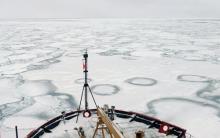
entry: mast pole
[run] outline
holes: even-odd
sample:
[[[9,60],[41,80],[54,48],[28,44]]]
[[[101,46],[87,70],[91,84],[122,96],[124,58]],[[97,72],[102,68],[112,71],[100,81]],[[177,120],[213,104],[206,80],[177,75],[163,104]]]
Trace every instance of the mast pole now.
[[[18,138],[18,129],[17,125],[15,126],[16,138]]]
[[[92,97],[96,107],[98,108],[98,107],[95,100],[90,87],[89,88],[88,79],[88,56],[87,49],[86,51],[83,55],[84,59],[83,58],[84,62],[83,65],[84,79],[84,83],[81,95],[80,103],[78,109],[78,113],[76,121],[77,124],[78,120],[78,119],[80,111],[81,104],[83,96],[83,92],[85,92],[85,109],[83,113],[83,117],[87,117],[87,118],[91,116],[91,113],[88,108],[88,93],[89,91]]]
[[[88,108],[88,60],[87,62],[88,58],[88,56],[87,49],[84,55],[83,53],[84,61],[84,65],[83,66],[84,70],[84,74],[85,80],[84,80],[85,94],[85,110],[89,109]]]

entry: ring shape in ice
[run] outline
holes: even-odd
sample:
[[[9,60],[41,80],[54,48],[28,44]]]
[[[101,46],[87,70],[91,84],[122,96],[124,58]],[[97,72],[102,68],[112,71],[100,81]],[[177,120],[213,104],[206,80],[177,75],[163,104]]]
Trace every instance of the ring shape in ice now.
[[[205,76],[195,75],[179,75],[177,78],[177,80],[181,81],[192,82],[209,82],[210,80],[211,79]]]
[[[85,79],[86,78],[78,78],[80,79],[76,79],[74,82],[78,84],[83,84]],[[87,80],[88,83],[92,81],[91,77],[90,79],[89,77]]]
[[[66,53],[65,56],[68,57],[81,57],[83,55],[81,53],[77,53],[69,52],[71,53]]]
[[[133,85],[146,86],[152,86],[156,84],[157,82],[157,80],[151,78],[139,77],[135,77],[131,78],[124,81],[126,82]]]
[[[119,92],[120,90],[120,88],[118,86],[110,84],[99,84],[92,86],[91,89],[92,92],[97,95],[107,96],[115,94]]]

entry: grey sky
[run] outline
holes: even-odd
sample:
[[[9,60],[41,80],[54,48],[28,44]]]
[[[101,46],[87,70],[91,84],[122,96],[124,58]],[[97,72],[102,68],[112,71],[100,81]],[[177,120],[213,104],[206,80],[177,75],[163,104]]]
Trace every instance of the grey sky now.
[[[220,18],[220,0],[0,0],[0,18]]]

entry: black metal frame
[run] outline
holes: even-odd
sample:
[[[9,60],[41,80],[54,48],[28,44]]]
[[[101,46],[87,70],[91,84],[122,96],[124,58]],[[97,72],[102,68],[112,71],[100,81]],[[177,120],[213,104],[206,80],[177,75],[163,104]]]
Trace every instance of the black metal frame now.
[[[186,130],[182,128],[175,125],[171,124],[167,122],[162,121],[156,118],[151,117],[146,115],[134,112],[130,112],[121,110],[115,110],[115,115],[119,118],[125,118],[129,119],[130,117],[131,121],[133,121],[137,122],[142,123],[148,126],[149,129],[153,128],[158,129],[158,133],[160,133],[159,130],[161,125],[165,124],[169,126],[170,130],[169,128],[168,134],[167,132],[166,135],[173,135],[177,137],[178,138],[186,138]],[[27,136],[27,138],[38,138],[46,133],[48,133],[43,130],[48,130],[53,131],[51,130],[58,126],[61,121],[62,121],[63,115],[61,115],[56,117],[42,125],[38,128],[30,132]],[[64,118],[66,119],[64,120],[70,120],[78,116],[78,114],[82,113],[86,110],[81,110],[79,111],[73,111],[65,114]],[[92,114],[92,115],[96,114],[96,109],[88,109]]]
[[[83,99],[83,95],[85,92],[85,99],[84,97],[85,103],[85,112],[89,112],[88,107],[88,89],[90,93],[94,102],[96,107],[98,107],[96,103],[95,99],[93,95],[90,87],[88,83],[88,56],[87,49],[86,51],[83,55],[84,59],[83,67],[84,71],[83,69],[84,75],[84,83],[83,88],[81,94],[80,103],[78,109],[79,111],[81,107],[82,97]],[[78,122],[78,118],[79,114],[77,116],[76,123]]]

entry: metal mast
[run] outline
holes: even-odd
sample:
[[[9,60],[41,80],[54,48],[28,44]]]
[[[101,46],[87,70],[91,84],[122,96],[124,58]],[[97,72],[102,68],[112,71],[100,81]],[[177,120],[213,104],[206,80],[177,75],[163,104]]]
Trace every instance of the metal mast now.
[[[88,65],[88,61],[87,63],[88,56],[87,49],[86,51],[83,55],[84,59],[83,70],[84,68],[84,76],[85,74],[84,79],[86,80],[84,80],[85,94],[85,110],[89,109],[88,108],[88,96],[87,92],[88,88],[88,67],[87,69]]]
[[[79,113],[82,111],[80,111],[82,99],[83,97],[83,93],[85,93],[85,98],[84,96],[85,104],[85,108],[83,114],[84,117],[90,117],[91,115],[90,111],[88,109],[88,93],[89,91],[92,97],[96,107],[98,107],[95,100],[90,87],[88,83],[88,56],[87,49],[86,51],[83,55],[84,59],[83,58],[84,62],[83,65],[84,79],[84,83],[81,95],[80,103],[78,109],[78,113],[76,123],[78,120]]]

